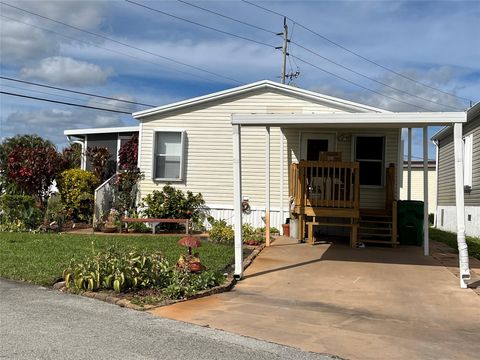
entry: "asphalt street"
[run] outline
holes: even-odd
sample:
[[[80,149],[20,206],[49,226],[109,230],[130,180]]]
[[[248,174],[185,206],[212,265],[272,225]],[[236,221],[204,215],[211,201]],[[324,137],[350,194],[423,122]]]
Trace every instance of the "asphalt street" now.
[[[0,279],[0,359],[233,359],[290,359],[332,359],[328,356],[301,351],[297,349],[181,322],[156,317],[150,314],[123,308],[97,300],[74,295],[64,294],[57,291],[37,286]]]

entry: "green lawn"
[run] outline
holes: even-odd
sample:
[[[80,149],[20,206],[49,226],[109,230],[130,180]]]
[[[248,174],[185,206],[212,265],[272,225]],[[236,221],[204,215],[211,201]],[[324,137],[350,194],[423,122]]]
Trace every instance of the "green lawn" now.
[[[430,235],[430,239],[447,244],[448,245],[455,249],[458,249],[457,245],[457,241],[456,234],[440,230],[434,228],[430,228],[429,233]],[[467,237],[467,242],[469,255],[476,258],[480,260],[480,238],[474,237]]]
[[[171,236],[120,236],[61,234],[46,234],[10,233],[0,232],[0,277],[30,282],[42,285],[51,285],[56,279],[60,278],[64,269],[69,263],[71,258],[82,258],[86,255],[92,254],[92,241],[96,253],[115,244],[119,249],[133,249],[152,251],[161,251],[173,265],[182,253],[186,252],[185,248],[177,244],[179,237]],[[198,250],[203,264],[212,270],[222,270],[228,265],[232,263],[234,258],[233,246],[208,243],[204,242]]]

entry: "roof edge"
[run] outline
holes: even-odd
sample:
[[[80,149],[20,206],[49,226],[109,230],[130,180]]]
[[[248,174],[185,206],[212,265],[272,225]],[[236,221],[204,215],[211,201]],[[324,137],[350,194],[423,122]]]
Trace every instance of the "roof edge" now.
[[[269,80],[262,80],[257,82],[251,83],[237,87],[196,97],[165,105],[133,113],[132,116],[138,120],[153,115],[160,114],[208,102],[242,94],[261,89],[266,89],[279,90],[291,94],[297,95],[308,98],[323,101],[335,105],[340,106],[354,110],[365,112],[390,112],[386,110],[378,108],[323,94],[274,82]]]
[[[136,126],[117,127],[99,128],[74,129],[67,130],[69,129],[63,131],[65,136],[86,135],[92,134],[109,133],[128,132],[132,132],[139,131],[139,127],[138,125]]]

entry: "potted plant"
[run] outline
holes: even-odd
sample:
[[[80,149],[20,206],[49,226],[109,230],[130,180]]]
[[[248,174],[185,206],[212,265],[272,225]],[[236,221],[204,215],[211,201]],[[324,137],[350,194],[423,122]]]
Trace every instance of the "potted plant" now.
[[[187,269],[193,273],[197,273],[205,270],[205,266],[201,262],[198,253],[192,254],[192,248],[197,248],[201,246],[201,242],[197,237],[191,236],[186,236],[178,241],[178,245],[179,244],[183,246],[188,247],[188,255],[181,255],[177,263],[177,268],[182,269]]]
[[[107,216],[102,229],[102,232],[109,233],[115,232],[119,230],[118,229],[120,225],[120,216],[119,212],[115,209],[112,208],[107,215]]]

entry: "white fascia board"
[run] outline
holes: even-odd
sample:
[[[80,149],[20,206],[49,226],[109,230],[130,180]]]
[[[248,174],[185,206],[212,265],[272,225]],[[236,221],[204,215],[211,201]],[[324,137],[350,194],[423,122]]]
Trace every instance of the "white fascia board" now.
[[[90,134],[114,133],[131,132],[138,132],[140,127],[136,126],[131,126],[129,127],[121,127],[99,128],[80,129],[64,130],[64,135],[69,136],[83,135]]]
[[[455,123],[462,123],[466,122],[466,114],[463,112],[404,112],[400,113],[343,113],[321,114],[232,114],[232,125],[261,126],[308,126],[319,125],[354,126],[383,125],[395,127],[421,127],[429,125],[445,125]]]
[[[132,114],[133,117],[139,120],[146,117],[201,104],[211,101],[217,100],[232,96],[236,96],[264,88],[283,92],[287,94],[299,96],[315,101],[320,101],[333,106],[341,107],[347,110],[359,112],[389,112],[386,110],[378,108],[318,93],[267,80],[260,81],[233,88],[173,103],[150,109],[143,110]]]
[[[443,138],[447,135],[451,133],[453,133],[453,129],[450,125],[445,127],[444,127],[435,133],[431,138],[432,142],[433,141],[439,140]]]

